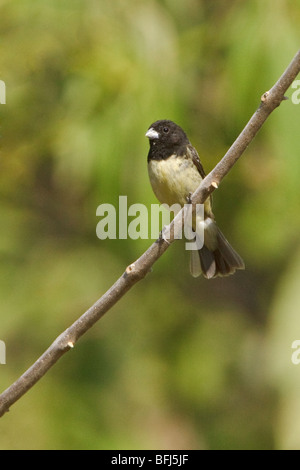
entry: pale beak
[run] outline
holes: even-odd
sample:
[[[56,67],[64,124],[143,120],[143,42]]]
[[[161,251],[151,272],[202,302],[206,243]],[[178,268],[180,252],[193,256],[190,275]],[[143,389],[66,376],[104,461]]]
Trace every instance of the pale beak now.
[[[159,133],[152,128],[150,128],[145,135],[147,137],[151,140],[152,139],[158,139],[159,137]]]

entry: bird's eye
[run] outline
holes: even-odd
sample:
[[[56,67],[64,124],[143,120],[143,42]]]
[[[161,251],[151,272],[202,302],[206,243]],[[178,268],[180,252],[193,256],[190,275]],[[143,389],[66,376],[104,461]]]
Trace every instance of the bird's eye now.
[[[164,127],[163,130],[164,133],[168,133],[169,132],[169,128],[168,127]]]

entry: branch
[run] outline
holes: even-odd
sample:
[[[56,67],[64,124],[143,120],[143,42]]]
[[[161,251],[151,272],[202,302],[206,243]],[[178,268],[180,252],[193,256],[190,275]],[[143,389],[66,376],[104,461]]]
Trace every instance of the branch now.
[[[122,275],[108,291],[91,307],[53,342],[50,346],[28,370],[0,395],[0,417],[20,398],[43,377],[50,368],[68,351],[73,348],[75,343],[110,309],[139,281],[149,272],[152,266],[167,249],[174,240],[174,235],[180,226],[182,219],[182,210],[177,215],[170,224],[169,233],[173,234],[168,241],[161,238],[151,245],[141,257],[128,267]],[[191,198],[191,203],[203,203],[207,198],[218,186],[248,146],[273,110],[285,99],[284,94],[300,71],[300,49],[283,74],[272,88],[261,97],[261,104],[236,140],[225,155],[212,171],[203,180]]]

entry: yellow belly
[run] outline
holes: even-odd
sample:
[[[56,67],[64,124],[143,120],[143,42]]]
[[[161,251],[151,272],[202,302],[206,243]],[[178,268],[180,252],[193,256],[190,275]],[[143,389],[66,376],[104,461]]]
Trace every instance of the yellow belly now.
[[[148,169],[150,181],[154,192],[158,200],[162,203],[168,204],[170,206],[173,204],[179,204],[182,206],[188,203],[188,196],[196,190],[202,180],[201,176],[193,163],[190,159],[185,159],[176,156],[172,156],[165,160],[150,160],[148,164]],[[211,211],[210,206],[210,200],[207,200],[205,204],[205,212],[208,213]]]

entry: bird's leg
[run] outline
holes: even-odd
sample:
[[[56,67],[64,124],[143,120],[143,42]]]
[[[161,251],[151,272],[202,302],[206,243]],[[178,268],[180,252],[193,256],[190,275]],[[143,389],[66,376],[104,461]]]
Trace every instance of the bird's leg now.
[[[187,197],[187,202],[188,204],[192,204],[192,192],[189,192],[188,196]]]

